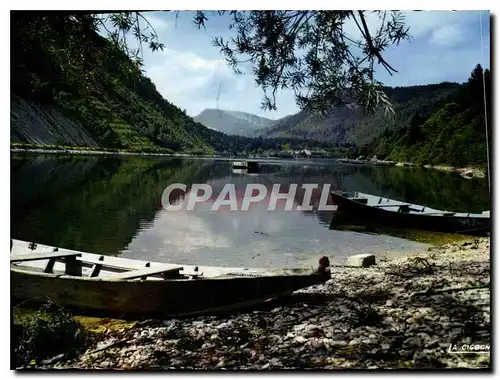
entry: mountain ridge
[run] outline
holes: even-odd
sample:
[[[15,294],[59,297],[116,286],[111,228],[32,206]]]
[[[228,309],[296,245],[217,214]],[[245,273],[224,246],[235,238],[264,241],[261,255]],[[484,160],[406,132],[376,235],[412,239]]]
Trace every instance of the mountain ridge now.
[[[378,110],[373,114],[365,114],[361,107],[353,107],[352,104],[333,107],[323,116],[313,114],[303,110],[295,114],[279,119],[268,128],[260,131],[258,135],[265,138],[274,137],[299,137],[319,141],[331,139],[340,144],[349,144],[364,145],[381,135],[387,128],[391,130],[402,126],[414,113],[429,114],[439,102],[442,102],[461,86],[457,83],[443,82],[438,84],[400,87],[386,87],[385,91],[393,103],[396,118],[387,117],[382,110]]]
[[[268,127],[273,124],[275,120],[240,111],[217,109],[209,108],[204,110],[192,119],[210,129],[212,129],[230,135],[235,135],[247,137],[255,137],[257,131]]]

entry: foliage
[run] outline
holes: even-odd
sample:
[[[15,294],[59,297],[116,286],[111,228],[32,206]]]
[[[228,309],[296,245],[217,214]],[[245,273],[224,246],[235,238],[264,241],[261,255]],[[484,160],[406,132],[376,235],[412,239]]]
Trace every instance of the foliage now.
[[[376,11],[379,23],[375,34],[371,35],[366,20],[367,11],[229,11],[232,21],[230,28],[236,30],[236,36],[225,42],[221,37],[214,38],[213,44],[218,47],[235,73],[242,73],[241,68],[250,65],[257,84],[264,90],[263,108],[276,109],[276,90],[287,88],[293,89],[299,107],[322,112],[327,111],[333,104],[337,105],[353,98],[367,110],[373,111],[379,104],[383,105],[387,113],[392,111],[390,103],[383,90],[382,83],[374,79],[375,65],[379,64],[391,74],[397,71],[383,58],[382,54],[386,48],[409,38],[409,29],[405,24],[403,14],[399,12]],[[354,22],[361,36],[357,39],[344,31],[345,22]],[[201,28],[207,20],[206,12],[198,11],[194,21]]]
[[[82,346],[85,340],[85,335],[79,324],[74,319],[71,313],[50,301],[44,304],[34,314],[25,316],[21,321],[13,324],[12,335],[13,333],[13,342],[14,362],[16,367],[26,365],[34,360],[38,365],[41,360],[49,358],[59,354],[66,354],[68,357],[76,353]]]
[[[94,139],[102,146],[119,149],[149,150],[155,147],[173,150],[182,150],[190,152],[213,152],[212,148],[201,139],[196,132],[200,127],[177,107],[163,99],[149,79],[141,75],[137,67],[116,45],[95,33],[96,20],[82,13],[76,20],[67,14],[35,12],[12,14],[12,37],[14,41],[12,59],[12,91],[23,97],[32,99],[43,104],[55,105],[71,118],[81,121]]]
[[[140,12],[120,12],[118,13],[113,13],[102,16],[98,15],[92,15],[102,28],[106,30],[109,38],[116,47],[126,53],[138,67],[142,66],[143,44],[146,44],[154,52],[164,50],[164,44],[160,42],[156,31],[146,17]],[[137,43],[137,49],[131,49],[127,43],[127,34],[132,33]],[[114,29],[110,30],[107,27],[108,19]]]
[[[149,27],[140,13],[126,12],[103,16],[85,13],[51,12],[12,12],[11,89],[19,96],[57,107],[70,118],[81,121],[89,133],[100,146],[116,151],[179,152],[194,154],[221,153],[229,155],[278,152],[285,146],[291,149],[318,148],[347,155],[370,154],[397,160],[406,160],[423,164],[482,165],[486,164],[482,70],[478,64],[467,83],[461,86],[453,83],[385,89],[373,80],[373,64],[386,47],[409,37],[400,13],[377,12],[381,25],[375,36],[370,36],[365,25],[366,12],[318,11],[232,11],[233,26],[237,31],[237,37],[230,41],[215,40],[237,71],[241,65],[250,64],[259,84],[266,90],[266,106],[275,108],[274,95],[277,88],[294,88],[300,105],[325,112],[319,116],[307,110],[280,120],[260,138],[230,136],[204,127],[160,96],[151,80],[141,74],[140,51],[132,51],[127,47],[126,34],[132,32],[139,43],[139,50],[145,42],[153,50],[163,49],[154,30],[146,34]],[[389,118],[381,108],[368,115],[361,111],[376,104],[376,93],[383,90],[385,95],[379,101],[390,101],[395,115]],[[343,27],[348,20],[356,22],[363,37],[361,41],[353,41],[345,35]],[[486,69],[488,134],[491,150],[490,75]],[[98,26],[106,25],[106,18],[115,27],[108,40],[95,33]],[[207,18],[204,12],[198,12],[194,23],[203,26]],[[239,61],[239,54],[248,58],[246,63]],[[62,140],[57,146],[71,145]],[[354,53],[359,51],[359,60]]]
[[[468,81],[443,102],[436,103],[432,112],[416,113],[400,128],[392,130],[386,130],[379,139],[374,141],[364,149],[368,152],[370,151],[380,156],[395,160],[414,162],[420,164],[448,164],[454,166],[461,166],[470,165],[483,166],[487,163],[485,116],[483,85],[483,68],[478,64],[474,69]],[[484,79],[486,86],[486,97],[488,104],[491,97],[489,70],[484,70]],[[491,117],[489,117],[488,134],[491,135]],[[489,105],[487,111],[487,115],[491,114]]]

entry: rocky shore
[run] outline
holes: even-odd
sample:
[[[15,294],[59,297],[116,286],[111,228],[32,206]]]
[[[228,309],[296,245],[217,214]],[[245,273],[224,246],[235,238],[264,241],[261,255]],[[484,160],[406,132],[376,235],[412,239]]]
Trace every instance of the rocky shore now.
[[[420,165],[410,162],[402,162],[390,161],[374,159],[362,159],[359,158],[355,159],[339,159],[339,162],[343,163],[352,164],[375,165],[376,166],[385,166],[408,167],[413,168],[424,167],[422,168],[430,169],[447,172],[453,172],[458,174],[467,179],[476,178],[485,178],[486,174],[485,170],[475,167],[456,167],[444,165]]]
[[[486,174],[484,170],[477,168],[471,167],[455,168],[457,167],[438,165],[439,166],[424,165],[425,168],[431,169],[448,172],[454,172],[460,174],[462,177],[470,179],[471,178],[485,178]]]
[[[490,344],[490,243],[488,237],[431,248],[425,252],[380,262],[368,268],[332,267],[332,279],[324,284],[304,289],[283,300],[258,309],[225,316],[210,316],[186,319],[150,320],[138,322],[131,328],[102,333],[96,341],[76,358],[47,365],[46,368],[108,369],[213,369],[244,370],[299,369],[458,368],[491,368],[489,353],[449,353],[450,344],[460,349],[469,344]]]

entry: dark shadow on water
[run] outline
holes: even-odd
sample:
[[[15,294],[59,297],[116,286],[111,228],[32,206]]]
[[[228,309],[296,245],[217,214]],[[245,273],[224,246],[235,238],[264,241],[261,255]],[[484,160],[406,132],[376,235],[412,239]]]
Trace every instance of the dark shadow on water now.
[[[400,228],[389,226],[385,226],[379,221],[361,220],[355,217],[350,217],[345,215],[332,217],[329,228],[332,230],[346,231],[350,231],[373,235],[385,235],[395,237],[427,244],[438,245],[446,244],[471,239],[471,235],[430,231],[406,228]],[[488,231],[479,231],[474,235],[479,236],[488,236]]]

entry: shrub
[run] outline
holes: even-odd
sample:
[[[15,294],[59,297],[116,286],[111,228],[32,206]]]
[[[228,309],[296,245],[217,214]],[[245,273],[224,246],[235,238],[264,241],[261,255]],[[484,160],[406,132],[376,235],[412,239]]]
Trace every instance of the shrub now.
[[[14,358],[13,362],[16,367],[35,363],[39,364],[42,360],[53,357],[60,354],[65,354],[66,357],[70,357],[76,354],[85,342],[86,336],[83,329],[68,311],[50,301],[43,305],[34,314],[27,316],[16,322],[14,322],[11,330],[12,336],[12,350]]]

